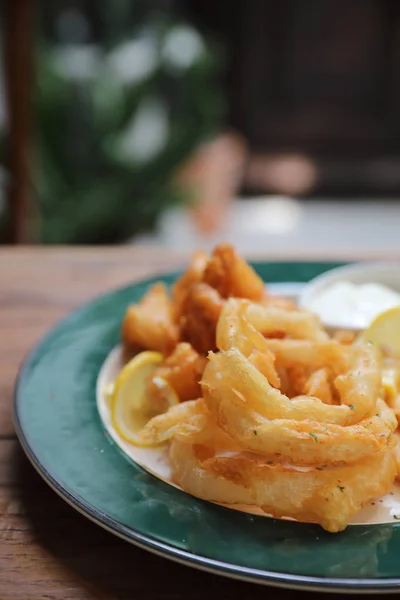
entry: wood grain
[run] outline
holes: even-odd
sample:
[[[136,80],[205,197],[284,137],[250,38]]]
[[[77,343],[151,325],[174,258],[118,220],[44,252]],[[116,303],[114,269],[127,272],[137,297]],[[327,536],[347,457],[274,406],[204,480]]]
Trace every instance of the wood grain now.
[[[182,264],[182,258],[177,255],[161,252],[156,249],[137,249],[130,247],[109,249],[93,248],[82,249],[70,248],[45,249],[31,248],[0,249],[0,329],[1,333],[0,356],[0,438],[14,434],[11,416],[11,399],[14,382],[19,367],[25,355],[48,329],[74,308],[99,294],[142,278],[176,268]]]
[[[20,248],[0,250],[0,535],[0,600],[37,600],[45,598],[57,600],[105,599],[137,600],[197,600],[205,597],[265,599],[267,595],[276,593],[285,598],[305,598],[305,594],[284,590],[280,591],[226,579],[184,567],[153,555],[125,543],[84,518],[57,496],[39,477],[25,458],[15,437],[11,418],[13,387],[18,368],[24,356],[48,328],[79,304],[99,294],[137,279],[175,268],[183,264],[181,256],[152,248],[70,248],[66,249]]]

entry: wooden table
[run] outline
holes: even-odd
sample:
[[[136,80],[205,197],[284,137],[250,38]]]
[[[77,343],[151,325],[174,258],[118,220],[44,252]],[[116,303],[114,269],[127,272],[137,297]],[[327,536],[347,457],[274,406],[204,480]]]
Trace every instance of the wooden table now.
[[[0,600],[22,600],[49,599],[72,600],[82,599],[195,600],[207,597],[264,599],[272,594],[287,598],[305,598],[306,594],[263,587],[225,579],[170,562],[130,545],[98,527],[79,514],[56,495],[38,476],[25,458],[15,437],[12,419],[12,399],[15,376],[25,354],[52,325],[75,307],[99,294],[142,277],[175,268],[183,264],[182,257],[155,249],[125,247],[77,249],[16,248],[0,250]]]

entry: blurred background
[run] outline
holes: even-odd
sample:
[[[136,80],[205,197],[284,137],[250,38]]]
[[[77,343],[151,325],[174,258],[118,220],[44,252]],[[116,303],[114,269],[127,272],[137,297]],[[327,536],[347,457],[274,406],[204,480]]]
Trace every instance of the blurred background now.
[[[400,198],[400,9],[399,0],[248,0],[235,6],[228,0],[11,0],[3,4],[1,19],[2,43],[2,66],[0,93],[0,242],[8,243],[79,244],[143,243],[189,250],[197,246],[210,247],[221,239],[233,241],[240,251],[256,252],[361,249],[387,251],[399,248]]]

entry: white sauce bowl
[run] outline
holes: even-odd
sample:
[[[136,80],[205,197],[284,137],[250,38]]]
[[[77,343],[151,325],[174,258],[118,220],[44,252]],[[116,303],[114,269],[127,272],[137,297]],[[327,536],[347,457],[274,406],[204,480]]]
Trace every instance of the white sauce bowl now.
[[[318,296],[333,285],[343,281],[352,283],[357,285],[370,283],[381,284],[400,294],[400,262],[359,262],[330,270],[318,276],[305,285],[297,300],[300,308],[319,313],[315,307]],[[369,323],[362,327],[358,324],[349,322],[344,319],[345,315],[340,314],[339,306],[337,318],[324,319],[321,314],[321,320],[328,331],[334,331],[340,329],[346,329],[358,332],[365,328]]]

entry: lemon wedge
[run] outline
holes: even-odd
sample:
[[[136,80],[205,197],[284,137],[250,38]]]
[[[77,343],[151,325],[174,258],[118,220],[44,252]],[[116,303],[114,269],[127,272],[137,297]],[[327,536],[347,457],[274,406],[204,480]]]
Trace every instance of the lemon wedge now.
[[[166,381],[156,376],[157,397],[152,398],[148,392],[147,385],[148,378],[163,360],[163,355],[158,352],[145,351],[138,354],[123,367],[115,383],[110,405],[112,423],[116,431],[125,441],[138,446],[144,446],[149,445],[140,433],[150,419],[156,415],[167,411],[169,407],[179,403],[179,398],[174,390],[170,387]]]
[[[361,334],[360,337],[363,341],[369,341],[378,346],[385,355],[397,358],[400,358],[400,306],[398,306],[387,310],[379,314]]]
[[[385,400],[390,407],[394,408],[396,404],[400,390],[400,368],[396,368],[391,366],[384,366],[382,369],[382,382],[385,395]]]

